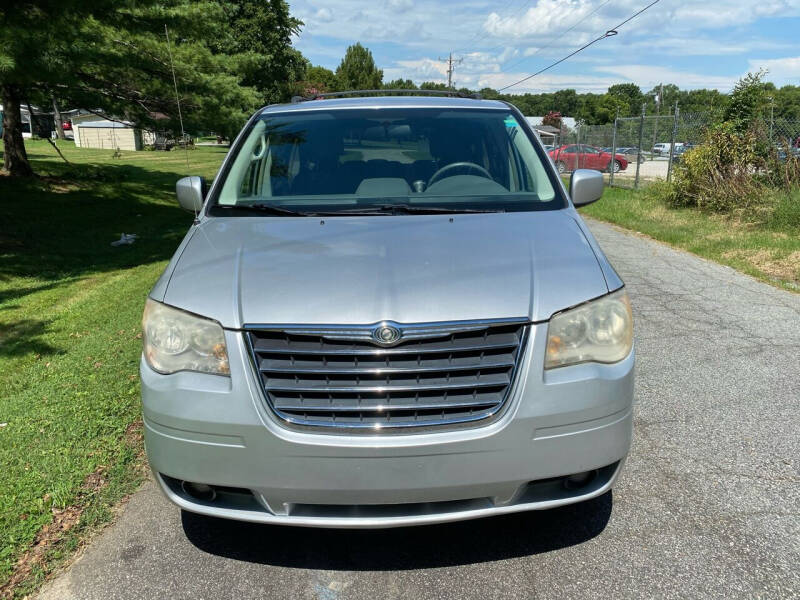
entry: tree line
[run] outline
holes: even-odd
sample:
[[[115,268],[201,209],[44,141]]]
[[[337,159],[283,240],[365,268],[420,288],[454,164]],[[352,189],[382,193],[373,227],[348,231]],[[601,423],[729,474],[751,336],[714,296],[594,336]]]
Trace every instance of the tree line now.
[[[0,6],[0,102],[3,106],[4,172],[22,176],[33,174],[22,139],[21,109],[31,106],[53,107],[58,122],[58,107],[77,107],[124,119],[146,128],[176,132],[210,131],[232,138],[249,115],[261,105],[287,101],[294,95],[312,95],[325,92],[365,89],[447,89],[442,82],[425,82],[418,86],[409,79],[385,81],[369,50],[357,42],[348,48],[336,71],[313,65],[291,44],[292,36],[299,33],[304,23],[292,16],[285,0],[41,0],[31,0],[15,7]],[[578,93],[570,88],[551,93],[502,94],[490,88],[460,91],[513,102],[527,115],[544,115],[555,112],[593,124],[609,123],[616,117],[640,115],[643,103],[648,114],[667,113],[677,100],[683,112],[725,111],[729,97],[715,90],[681,90],[673,83],[648,92],[631,83],[611,85],[604,94]],[[769,83],[762,84],[776,116],[800,119],[800,87],[786,86],[779,89]],[[176,86],[182,109],[181,125],[176,100]]]

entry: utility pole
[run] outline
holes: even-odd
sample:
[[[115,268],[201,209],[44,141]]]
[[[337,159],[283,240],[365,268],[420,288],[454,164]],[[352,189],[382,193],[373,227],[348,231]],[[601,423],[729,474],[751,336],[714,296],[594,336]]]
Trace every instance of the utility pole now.
[[[453,87],[453,82],[452,78],[455,67],[455,65],[462,63],[464,58],[454,59],[452,52],[450,52],[448,58],[440,58],[437,60],[443,61],[447,61],[448,66],[447,71],[447,88],[450,89]]]
[[[644,125],[645,118],[646,112],[646,103],[642,103],[642,110],[640,119],[639,132],[639,141],[638,145],[639,153],[637,157],[636,172],[635,177],[634,188],[638,189],[639,187],[640,167],[641,163],[640,157],[641,157],[643,141]]]
[[[654,125],[653,138],[653,146],[655,146],[657,137],[658,127],[658,123],[660,115],[660,108],[663,101],[663,83],[659,85],[659,90],[655,96],[656,112],[656,116]]]
[[[617,107],[614,123],[612,142],[611,161],[609,164],[610,170],[609,186],[612,187],[614,183],[616,154],[617,148],[617,130],[618,126],[619,116],[620,109]],[[641,154],[641,148],[640,151]]]
[[[770,117],[769,136],[769,140],[771,144],[773,139],[774,121],[774,96],[768,97],[770,104]]]

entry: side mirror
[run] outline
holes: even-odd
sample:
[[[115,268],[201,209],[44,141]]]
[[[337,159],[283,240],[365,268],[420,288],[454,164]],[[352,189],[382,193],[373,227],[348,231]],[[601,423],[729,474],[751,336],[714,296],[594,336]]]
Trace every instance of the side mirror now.
[[[570,179],[569,192],[573,203],[575,207],[585,206],[598,200],[602,197],[604,190],[604,181],[603,174],[599,171],[587,169],[578,169],[573,172]]]
[[[184,209],[193,213],[197,213],[203,208],[205,189],[205,182],[203,177],[197,176],[191,176],[182,178],[176,182],[176,194],[179,205]]]

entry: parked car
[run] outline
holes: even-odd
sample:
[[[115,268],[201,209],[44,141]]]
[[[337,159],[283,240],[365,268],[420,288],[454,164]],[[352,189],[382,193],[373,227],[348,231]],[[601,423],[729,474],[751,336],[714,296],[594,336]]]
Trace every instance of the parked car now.
[[[652,156],[650,152],[646,151],[639,152],[639,147],[622,147],[617,149],[617,153],[621,154],[627,159],[629,163],[633,162],[634,164],[637,160],[641,163],[648,159],[647,158]]]
[[[686,146],[678,146],[673,150],[671,159],[673,163],[679,163],[683,155],[688,149]]]
[[[250,119],[234,143],[209,190],[201,177],[181,178],[176,188],[179,203],[197,218],[146,301],[143,320],[142,401],[147,455],[157,483],[172,502],[191,512],[255,522],[327,527],[384,527],[441,522],[559,506],[599,496],[613,487],[631,443],[634,357],[632,316],[626,289],[575,209],[601,198],[603,174],[585,169],[573,172],[568,192],[522,113],[505,102],[422,95],[406,97],[324,98],[262,108]]]
[[[548,152],[560,174],[582,168],[617,172],[627,169],[628,161],[624,155],[617,153],[612,161],[611,154],[593,146],[572,144],[563,146]]]
[[[669,155],[672,144],[670,143],[658,143],[653,146],[652,151],[654,155],[658,155],[662,156],[665,155]],[[685,144],[681,143],[676,143],[675,146],[676,149],[681,147]]]
[[[777,156],[779,161],[784,162],[786,161],[789,155],[786,148],[781,148],[777,150]],[[790,151],[792,157],[796,159],[800,159],[800,148],[791,148]]]
[[[72,121],[66,120],[62,122],[62,129],[65,131],[70,131],[72,130],[72,126],[71,122]]]

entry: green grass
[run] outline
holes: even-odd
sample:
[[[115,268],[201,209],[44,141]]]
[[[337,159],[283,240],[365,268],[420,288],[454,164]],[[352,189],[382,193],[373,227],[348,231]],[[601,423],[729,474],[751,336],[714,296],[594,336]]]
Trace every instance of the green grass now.
[[[140,437],[125,433],[139,418],[138,362],[140,351],[140,317],[145,297],[190,224],[192,216],[178,209],[174,199],[174,182],[188,172],[213,177],[226,150],[204,146],[189,152],[189,169],[184,152],[126,152],[114,159],[110,150],[83,150],[62,142],[62,150],[73,165],[66,165],[47,142],[36,141],[26,144],[35,169],[42,177],[25,181],[0,176],[0,465],[0,598],[11,592],[3,588],[20,556],[62,508],[76,506],[82,511],[81,521],[49,549],[14,595],[28,593],[89,531],[109,518],[112,505],[135,487],[142,477]],[[132,246],[110,247],[122,232],[140,235]],[[83,484],[91,473],[101,474],[103,486],[88,487]]]
[[[800,191],[780,196],[774,211],[759,222],[747,222],[734,218],[687,208],[679,209],[667,207],[658,196],[659,187],[655,186],[649,190],[637,191],[609,187],[600,201],[581,209],[582,214],[632,230],[706,258],[725,264],[774,285],[795,291],[800,290]]]

